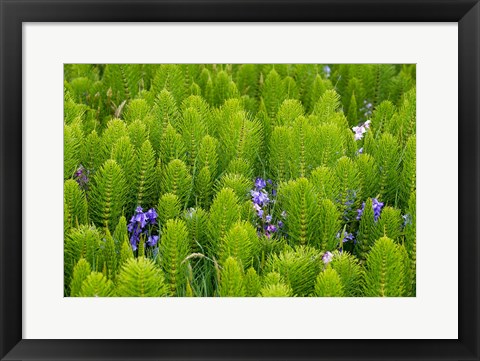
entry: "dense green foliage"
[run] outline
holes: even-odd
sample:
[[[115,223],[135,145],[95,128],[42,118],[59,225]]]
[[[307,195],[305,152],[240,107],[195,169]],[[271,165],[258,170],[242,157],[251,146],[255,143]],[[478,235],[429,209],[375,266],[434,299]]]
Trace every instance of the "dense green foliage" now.
[[[416,296],[416,65],[218,64],[133,64],[67,64],[64,71],[64,295],[76,297],[130,296],[257,297],[307,297]]]

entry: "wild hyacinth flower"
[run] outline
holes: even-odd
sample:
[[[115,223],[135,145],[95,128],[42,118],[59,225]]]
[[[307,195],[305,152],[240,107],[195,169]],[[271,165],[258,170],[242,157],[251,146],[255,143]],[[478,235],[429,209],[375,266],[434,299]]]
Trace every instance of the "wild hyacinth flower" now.
[[[322,260],[324,263],[326,265],[331,262],[333,258],[333,254],[329,251],[327,251],[327,253],[326,251],[322,257]]]
[[[158,243],[159,237],[160,236],[149,236],[146,243],[147,245],[152,247],[156,245]]]
[[[146,214],[144,213],[142,207],[138,206],[136,210],[135,221],[139,223],[141,227],[142,228],[144,228],[146,226],[147,220]]]
[[[135,213],[130,220],[127,228],[130,234],[130,243],[132,247],[133,251],[137,251],[141,236],[147,237],[146,245],[154,247],[158,241],[158,236],[154,236],[151,234],[152,230],[152,226],[156,224],[156,220],[158,216],[154,208],[149,209],[147,212],[143,212],[143,208],[139,206],[135,209]]]
[[[354,136],[355,140],[359,140],[363,138],[364,133],[366,132],[366,128],[363,126],[356,126],[352,128],[355,134]]]
[[[375,222],[377,221],[380,216],[384,204],[383,202],[379,202],[376,198],[372,198],[372,207],[374,211],[374,218]],[[362,203],[362,208],[357,210],[357,215],[356,219],[359,220],[360,220],[363,214],[365,206],[365,202]]]
[[[352,131],[353,130],[355,134],[354,136],[355,140],[359,140],[363,138],[364,135],[370,127],[371,126],[371,122],[372,121],[368,120],[366,122],[358,126],[352,127]]]
[[[345,243],[349,241],[354,241],[355,243],[355,238],[353,234],[351,233],[345,232],[344,234],[343,243]]]
[[[272,224],[270,224],[266,227],[266,231],[271,232],[276,232],[277,230],[276,226]]]
[[[254,203],[260,206],[263,206],[268,204],[269,202],[269,198],[267,193],[263,190],[252,190],[251,192],[252,200]]]
[[[88,176],[90,172],[82,165],[80,165],[78,169],[76,171],[74,175],[76,181],[82,189],[86,190],[88,186],[89,179]]]
[[[273,233],[277,232],[277,228],[276,226],[272,224],[269,224],[265,226],[265,235],[268,239],[269,238],[271,237]]]
[[[375,197],[373,200],[372,198],[372,202],[374,213],[374,220],[377,221],[380,216],[382,208],[383,208],[384,204],[383,202],[379,202]]]
[[[271,179],[264,180],[263,178],[259,177],[255,179],[254,188],[250,191],[252,204],[255,211],[258,217],[257,220],[257,232],[259,236],[265,236],[269,238],[279,230],[277,229],[283,227],[283,222],[277,223],[278,227],[273,224],[274,222],[273,217],[270,212],[271,209],[275,203],[276,189]]]
[[[359,149],[358,149],[356,153],[357,156],[361,154],[363,154],[363,150],[364,152],[363,147]]]
[[[363,202],[362,205],[361,209],[358,209],[357,211],[357,215],[356,219],[359,220],[360,220],[363,214],[365,206],[365,202]]]
[[[148,222],[152,225],[156,224],[156,220],[158,216],[155,210],[156,209],[150,208],[145,214],[146,217]]]
[[[263,179],[259,177],[260,178],[257,178],[255,182],[255,186],[257,190],[261,190],[265,188],[266,186],[266,181]]]
[[[349,241],[354,241],[355,244],[356,242],[355,238],[353,234],[354,233],[349,233],[345,231],[339,231],[336,236],[337,239],[340,239],[341,236],[343,236],[342,243],[345,243]],[[340,247],[342,247],[341,244]]]

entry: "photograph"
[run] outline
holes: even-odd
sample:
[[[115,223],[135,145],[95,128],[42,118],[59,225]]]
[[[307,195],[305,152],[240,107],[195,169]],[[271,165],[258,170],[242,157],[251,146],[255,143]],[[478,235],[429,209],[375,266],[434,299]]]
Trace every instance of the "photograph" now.
[[[63,184],[64,206],[63,297],[416,297],[416,64],[64,64]]]

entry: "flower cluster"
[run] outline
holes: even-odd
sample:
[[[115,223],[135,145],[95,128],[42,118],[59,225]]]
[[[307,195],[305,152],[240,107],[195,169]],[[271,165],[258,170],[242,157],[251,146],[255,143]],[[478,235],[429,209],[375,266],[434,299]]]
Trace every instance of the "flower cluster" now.
[[[372,199],[372,204],[374,212],[374,218],[375,222],[377,221],[380,216],[384,203],[382,202],[380,202],[375,198]],[[357,220],[360,220],[363,214],[365,206],[365,202],[362,203],[362,208],[357,210]]]
[[[355,135],[354,134],[355,140],[359,140],[363,138],[364,135],[370,127],[372,121],[368,120],[366,122],[358,126],[353,127],[352,130],[354,131]]]
[[[369,118],[372,114],[372,110],[373,106],[372,103],[371,103],[366,100],[364,100],[363,103],[363,107],[360,109],[363,113],[365,117],[365,118]]]
[[[325,265],[326,265],[331,262],[333,258],[333,254],[329,251],[327,251],[327,253],[326,251],[322,257],[322,260]]]
[[[149,209],[147,212],[143,212],[142,207],[138,206],[127,227],[130,234],[130,243],[134,251],[138,250],[138,245],[140,241],[141,236],[147,237],[146,246],[154,247],[158,243],[159,237],[158,235],[152,235],[152,226],[158,222],[156,220],[158,216],[154,208]]]
[[[255,181],[255,188],[250,191],[252,203],[258,217],[257,230],[259,235],[263,234],[268,238],[278,231],[278,229],[283,227],[283,221],[278,221],[275,226],[275,223],[269,211],[269,206],[275,203],[275,199],[271,199],[276,196],[276,190],[271,180],[265,180],[259,177]],[[282,217],[286,219],[286,213],[282,211]],[[270,195],[267,190],[267,184],[271,189]]]
[[[339,239],[342,235],[342,238],[343,236],[342,243],[347,243],[345,242],[353,241],[355,245],[356,244],[356,240],[353,234],[354,233],[349,233],[345,231],[339,231],[335,237]],[[341,244],[340,247],[341,248],[342,248]]]
[[[83,190],[87,190],[88,186],[89,179],[88,177],[90,173],[83,165],[80,165],[78,169],[76,171],[74,175],[74,177],[76,181]]]

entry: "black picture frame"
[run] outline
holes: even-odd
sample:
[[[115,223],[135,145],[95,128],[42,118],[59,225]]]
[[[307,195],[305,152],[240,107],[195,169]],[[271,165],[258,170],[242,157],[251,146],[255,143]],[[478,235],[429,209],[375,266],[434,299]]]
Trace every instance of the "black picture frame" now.
[[[1,36],[0,158],[0,271],[0,359],[5,360],[158,360],[270,359],[274,360],[313,359],[363,360],[368,359],[401,360],[479,360],[479,214],[479,168],[480,34],[480,5],[478,0],[286,0],[187,0],[141,1],[73,0],[68,1],[48,0],[0,0]],[[459,211],[458,215],[459,235],[459,340],[42,340],[22,339],[22,22],[104,22],[197,21],[333,22],[458,22],[459,102]]]

